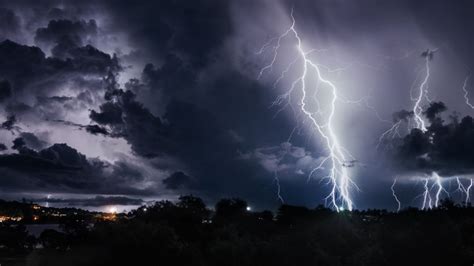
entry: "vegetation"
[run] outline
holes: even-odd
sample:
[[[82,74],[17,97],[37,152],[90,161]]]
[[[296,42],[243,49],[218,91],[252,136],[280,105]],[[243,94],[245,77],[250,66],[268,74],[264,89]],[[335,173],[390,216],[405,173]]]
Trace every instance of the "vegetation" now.
[[[275,216],[270,211],[256,212],[247,211],[247,203],[238,199],[225,199],[218,202],[214,211],[209,210],[200,198],[185,195],[176,203],[161,200],[152,206],[142,207],[114,221],[97,221],[92,227],[85,223],[71,221],[63,226],[63,231],[45,230],[38,239],[32,239],[21,225],[0,225],[0,257],[23,256],[23,265],[180,265],[195,266],[300,265],[470,265],[474,262],[474,208],[458,206],[446,199],[440,208],[426,211],[408,209],[395,213],[379,210],[336,212],[321,206],[314,209],[285,205],[281,206]],[[0,260],[3,265],[9,265],[7,261]]]

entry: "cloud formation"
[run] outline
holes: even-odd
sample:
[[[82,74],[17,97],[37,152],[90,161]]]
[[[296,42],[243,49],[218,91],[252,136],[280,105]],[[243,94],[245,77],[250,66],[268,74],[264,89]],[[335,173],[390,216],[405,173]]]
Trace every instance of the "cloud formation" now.
[[[448,109],[443,102],[433,102],[425,109],[424,114],[431,123],[426,132],[420,130],[415,128],[407,135],[400,139],[394,139],[394,148],[390,150],[396,164],[402,171],[423,172],[429,174],[434,171],[438,172],[440,175],[449,176],[469,174],[474,173],[474,160],[472,154],[474,147],[474,119],[470,116],[465,116],[460,119],[456,116],[450,117],[448,123],[443,120],[441,114]]]
[[[87,194],[120,194],[149,195],[153,188],[140,188],[136,187],[144,178],[139,170],[134,169],[133,165],[123,162],[112,164],[93,158],[88,158],[76,150],[65,144],[55,144],[47,148],[37,151],[30,149],[21,137],[14,140],[14,149],[18,150],[18,153],[0,155],[0,171],[2,174],[1,182],[4,189],[16,189],[21,184],[21,188],[35,188],[39,191],[48,192],[79,192]]]
[[[431,124],[427,132],[412,130],[405,138],[394,140],[390,158],[401,171],[429,172],[435,170],[447,174],[470,173],[472,168],[469,156],[472,119],[468,116],[446,122],[441,120],[446,105],[461,107],[463,99],[441,88],[447,84],[457,84],[459,77],[446,78],[451,72],[442,65],[450,65],[452,72],[461,73],[458,60],[471,65],[473,37],[459,30],[472,22],[467,2],[446,6],[440,0],[426,5],[409,1],[390,2],[382,6],[374,6],[367,2],[355,4],[314,1],[291,2],[286,1],[250,2],[207,0],[198,2],[182,0],[160,3],[148,1],[91,1],[69,2],[54,0],[40,1],[0,1],[0,144],[0,170],[3,189],[15,191],[67,192],[81,194],[112,194],[158,196],[192,193],[211,199],[222,197],[239,196],[266,206],[278,203],[272,181],[276,171],[281,177],[283,191],[295,203],[313,205],[322,201],[326,188],[307,183],[307,175],[326,153],[314,132],[289,107],[276,115],[278,110],[269,107],[289,80],[282,79],[281,88],[272,86],[282,68],[277,66],[265,77],[257,81],[258,70],[270,59],[268,54],[256,54],[262,45],[289,26],[288,12],[293,7],[299,30],[308,49],[331,48],[326,52],[317,53],[318,62],[338,71],[329,71],[328,76],[342,88],[341,95],[350,100],[370,94],[366,103],[356,107],[338,102],[342,111],[335,116],[342,140],[361,161],[382,160],[370,157],[375,153],[374,138],[387,125],[377,119],[407,122],[413,117],[413,111],[392,112],[411,106],[409,92],[415,69],[421,62],[417,52],[430,47],[441,47],[434,61],[432,89],[442,102],[436,102],[423,112]],[[361,187],[381,187],[385,179],[379,171],[354,167],[353,171],[367,171],[370,178],[359,178]],[[280,54],[285,61],[289,55]]]

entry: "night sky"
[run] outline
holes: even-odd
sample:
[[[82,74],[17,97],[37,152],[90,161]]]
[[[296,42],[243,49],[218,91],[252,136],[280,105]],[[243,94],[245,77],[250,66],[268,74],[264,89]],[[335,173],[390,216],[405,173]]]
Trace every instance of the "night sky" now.
[[[438,174],[443,185],[442,198],[448,193],[457,201],[463,201],[474,170],[474,111],[474,77],[468,79],[474,66],[474,6],[468,1],[328,1],[225,1],[219,0],[131,1],[0,1],[0,199],[32,199],[36,201],[87,207],[118,205],[138,205],[157,199],[177,199],[180,195],[193,194],[212,204],[221,198],[240,197],[257,209],[278,207],[282,202],[313,207],[324,202],[331,190],[328,164],[311,174],[329,154],[324,139],[301,109],[302,90],[297,89],[284,97],[304,70],[294,33],[278,38],[293,26],[309,59],[319,67],[322,76],[337,88],[338,97],[331,126],[348,156],[338,167],[349,173],[359,191],[351,185],[350,194],[356,208],[398,208],[391,190],[392,183],[402,207],[422,205],[424,182],[428,180],[432,196],[438,189],[432,173]],[[331,97],[329,93],[313,93],[303,103],[315,116],[328,117]],[[417,126],[414,108],[421,85],[423,92],[419,111],[427,130]],[[322,82],[311,71],[306,84],[313,91]],[[420,55],[427,50],[434,55],[431,60]],[[398,130],[383,134],[396,125]],[[459,179],[463,188],[457,191]]]

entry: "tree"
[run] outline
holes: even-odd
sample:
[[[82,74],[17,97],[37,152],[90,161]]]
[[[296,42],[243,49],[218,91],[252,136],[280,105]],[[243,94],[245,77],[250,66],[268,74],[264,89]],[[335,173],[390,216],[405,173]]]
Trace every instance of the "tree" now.
[[[229,219],[236,219],[246,214],[247,210],[247,203],[243,200],[235,198],[231,198],[233,199],[223,199],[218,202],[215,207],[215,217],[217,220],[222,219],[226,220]]]

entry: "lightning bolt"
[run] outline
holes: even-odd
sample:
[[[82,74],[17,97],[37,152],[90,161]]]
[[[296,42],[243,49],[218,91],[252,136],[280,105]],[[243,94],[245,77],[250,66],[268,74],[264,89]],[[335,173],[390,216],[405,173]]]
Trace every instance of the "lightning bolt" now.
[[[426,73],[425,77],[419,87],[419,91],[418,96],[415,100],[415,103],[413,107],[413,110],[416,126],[418,128],[424,132],[428,131],[427,130],[425,123],[421,115],[423,110],[421,106],[422,99],[427,96],[425,96],[425,88],[428,82],[430,75],[430,70],[429,57],[425,57],[425,63]]]
[[[438,188],[435,195],[435,207],[438,207],[439,205],[440,198],[441,192],[445,192],[449,198],[449,192],[443,187],[441,179],[443,179],[437,174],[439,173],[433,172],[433,176],[435,180],[435,183]]]
[[[466,193],[466,189],[460,180],[459,177],[456,177],[456,181],[458,186],[456,190],[457,191],[458,191],[462,194]]]
[[[274,174],[274,180],[277,187],[277,196],[281,203],[283,204],[285,203],[283,197],[281,195],[281,188],[279,179],[277,173],[277,171],[275,171]]]
[[[387,130],[380,135],[379,140],[376,146],[377,151],[378,150],[383,141],[388,137],[392,138],[393,140],[396,136],[401,137],[400,133],[399,132],[399,128],[402,122],[402,120],[399,120],[399,121],[393,124],[392,127]]]
[[[426,132],[427,130],[425,122],[422,116],[423,109],[421,105],[424,98],[429,102],[431,102],[428,96],[428,89],[427,85],[430,77],[430,58],[425,56],[425,75],[423,79],[418,88],[418,95],[415,97],[412,96],[412,92],[419,77],[419,73],[417,76],[410,89],[410,97],[412,101],[414,101],[413,109],[412,110],[415,124],[414,127]],[[397,137],[401,137],[399,130],[401,124],[403,120],[395,121],[391,128],[382,133],[376,146],[377,150],[381,143],[388,137],[393,138]],[[407,120],[409,132],[411,128],[411,120]]]
[[[429,65],[429,60],[427,56],[426,61],[426,74],[425,78],[420,86],[419,90],[420,94],[419,94],[417,99],[413,110],[415,114],[416,123],[418,128],[425,132],[426,128],[423,120],[420,116],[422,110],[419,104],[423,95],[424,87],[427,83],[430,74]],[[437,188],[435,195],[434,207],[438,207],[439,205],[441,193],[444,192],[449,198],[450,194],[443,186],[441,177],[437,172],[433,172],[432,176],[434,180],[433,184],[431,188],[436,186]],[[465,195],[465,204],[468,204],[470,201],[470,191],[473,185],[473,180],[471,177],[469,180],[469,186],[465,187],[462,183],[459,177],[456,177],[456,181],[458,186],[456,190]],[[430,189],[428,185],[429,180],[426,178],[424,188],[424,200],[422,205],[422,209],[425,209],[427,207],[432,208],[431,202]],[[471,104],[468,95],[467,86],[470,76],[467,76],[463,83],[462,89],[464,93],[464,98],[467,105],[472,109],[474,109],[474,105]],[[428,200],[428,206],[427,203],[427,198]]]
[[[431,177],[422,178],[423,182],[423,193],[420,195],[423,199],[421,209],[430,209],[434,207],[439,207],[440,199],[443,192],[449,197],[449,192],[443,187],[443,179],[437,172],[433,172]],[[416,97],[410,97],[414,101],[413,112],[414,127],[426,133],[427,129],[426,124],[422,116],[423,110],[421,105],[424,99],[429,102],[432,100],[428,97],[428,82],[430,78],[430,56],[425,56],[425,75],[418,88],[418,93]],[[384,139],[388,137],[395,138],[396,136],[400,137],[399,128],[402,120],[400,120],[395,123],[386,131],[381,134],[377,147],[378,148]],[[396,195],[394,188],[396,182],[396,178],[391,186],[392,194],[399,204],[398,198]],[[464,82],[463,90],[465,93],[466,103],[470,104],[467,97],[467,92],[465,88],[468,80],[468,77]],[[462,193],[466,191],[461,182],[457,178],[459,189]],[[431,194],[436,187],[433,197]],[[430,181],[432,181],[431,187],[430,185]],[[412,85],[412,90],[414,86]]]
[[[295,27],[296,23],[292,10],[290,15],[292,22],[290,27],[282,34],[276,38],[269,40],[277,43],[271,49],[273,55],[270,63],[262,68],[257,76],[259,80],[266,72],[272,70],[278,59],[282,41],[283,39],[293,38],[296,44],[297,56],[289,64],[274,84],[277,84],[288,73],[292,70],[296,70],[297,63],[301,63],[302,70],[299,76],[293,80],[287,92],[277,97],[274,104],[279,105],[285,102],[295,110],[290,99],[295,91],[300,91],[301,95],[297,101],[299,109],[304,116],[306,121],[310,122],[311,126],[321,137],[329,154],[309,173],[309,178],[317,171],[326,169],[325,165],[329,165],[328,183],[331,187],[331,191],[325,198],[327,205],[330,205],[338,211],[346,209],[351,211],[355,207],[350,193],[353,188],[359,190],[357,186],[349,175],[347,167],[344,166],[344,162],[354,157],[341,145],[338,134],[334,128],[334,120],[336,115],[337,101],[340,100],[337,87],[334,83],[324,77],[321,70],[322,66],[310,58],[311,54],[320,50],[310,50],[306,51],[303,47],[301,38]],[[330,96],[329,103],[329,110],[323,110],[317,96],[320,85],[324,85],[329,91]],[[317,85],[312,91],[307,83],[310,77],[317,79]],[[311,111],[308,107],[308,101],[317,106],[317,111]],[[259,52],[261,53],[272,44],[266,43]]]
[[[425,65],[426,73],[424,78],[419,87],[418,92],[418,96],[415,100],[415,103],[413,109],[414,119],[416,124],[416,128],[420,129],[422,132],[426,132],[427,130],[425,122],[422,116],[423,108],[421,107],[421,103],[424,97],[428,102],[431,102],[427,94],[428,94],[427,84],[430,77],[430,57],[426,55],[425,60]],[[434,207],[438,207],[439,205],[441,193],[444,192],[449,196],[448,191],[443,187],[442,180],[441,176],[436,172],[432,172],[432,179],[434,179],[433,185],[429,189],[428,186],[429,179],[427,178],[425,182],[424,191],[424,198],[422,210],[426,208],[426,201],[428,197],[428,206],[431,210],[432,206],[432,199],[430,195],[431,190],[435,185],[437,188],[434,199]]]
[[[471,177],[469,180],[469,186],[465,187],[462,183],[458,176],[457,178],[456,176],[456,181],[458,186],[456,190],[457,192],[458,190],[461,194],[465,194],[464,203],[466,206],[470,201],[470,191],[473,185],[473,180]]]
[[[447,181],[451,182],[454,178],[444,178],[440,176],[437,172],[433,172],[431,177],[423,178],[424,183],[423,188],[423,192],[420,196],[424,198],[422,204],[421,209],[430,209],[439,207],[440,202],[442,193],[443,193],[448,197],[450,197],[450,193],[447,191],[443,185],[444,182]],[[462,183],[458,177],[455,177],[456,181],[458,185],[456,191],[460,191],[462,194],[466,194],[466,205],[469,200],[469,193],[470,187],[465,188]],[[431,186],[429,185],[430,181],[432,182]],[[472,185],[472,178],[471,180],[471,187]],[[431,191],[435,190],[434,193]]]
[[[397,196],[394,188],[397,182],[397,178],[395,178],[391,187],[392,194],[394,198],[397,203],[397,212],[399,212],[401,208],[401,203]]]
[[[470,76],[467,76],[464,81],[462,89],[464,93],[464,96],[463,94],[466,104],[472,109],[474,109],[474,105],[471,104],[469,99],[468,97],[467,84],[469,80]]]
[[[431,209],[432,207],[432,201],[430,193],[430,190],[428,184],[429,180],[430,179],[426,178],[424,180],[424,188],[423,197],[423,201],[421,209],[425,209],[427,208]]]
[[[473,185],[473,180],[471,177],[470,181],[470,185],[467,187],[466,192],[466,198],[465,200],[466,206],[469,202],[470,204],[470,191]]]

